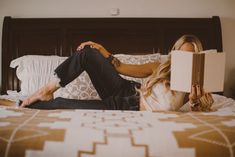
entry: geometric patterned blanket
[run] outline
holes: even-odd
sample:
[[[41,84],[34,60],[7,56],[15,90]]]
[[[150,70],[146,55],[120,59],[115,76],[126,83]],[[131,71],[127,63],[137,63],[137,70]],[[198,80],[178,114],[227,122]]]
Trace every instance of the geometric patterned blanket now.
[[[23,108],[19,109],[0,107],[0,157],[58,157],[62,156],[71,157],[133,157],[191,157],[206,157],[210,156],[217,157],[235,157],[235,105],[223,108],[217,111],[204,113],[202,112],[189,112],[185,113],[175,112],[157,112],[135,111],[110,111],[88,110],[39,110]]]

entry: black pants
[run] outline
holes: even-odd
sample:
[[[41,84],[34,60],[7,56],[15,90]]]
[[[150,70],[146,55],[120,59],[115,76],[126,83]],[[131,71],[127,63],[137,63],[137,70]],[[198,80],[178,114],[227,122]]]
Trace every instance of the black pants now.
[[[76,52],[55,69],[55,72],[60,79],[61,80],[60,84],[63,88],[65,86],[79,76],[83,71],[87,72],[94,86],[102,100],[78,100],[59,98],[45,102],[37,102],[27,107],[33,108],[46,109],[72,109],[96,109],[119,110],[139,110],[139,95],[136,91],[136,88],[140,87],[140,84],[136,82],[126,80],[121,77],[113,66],[108,60],[103,57],[97,49],[93,49],[87,46],[79,52]]]

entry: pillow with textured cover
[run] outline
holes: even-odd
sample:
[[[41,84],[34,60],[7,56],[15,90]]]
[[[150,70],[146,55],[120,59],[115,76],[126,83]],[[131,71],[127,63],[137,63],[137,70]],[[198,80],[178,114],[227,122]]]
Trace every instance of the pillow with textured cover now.
[[[16,74],[21,83],[21,89],[20,94],[23,96],[29,96],[52,79],[53,79],[54,75],[54,69],[68,57],[51,56],[33,55],[27,55],[16,59],[12,61],[10,66],[13,68],[17,68],[16,70]],[[54,97],[61,97],[65,98],[85,100],[86,99],[100,99],[100,98],[91,82],[87,73],[83,72],[79,77],[74,80],[65,87],[58,90],[54,93]],[[113,56],[117,57],[121,61],[125,63],[132,64],[141,64],[157,60],[161,61],[162,57],[165,57],[157,53],[156,54],[140,55],[135,55],[117,54]],[[127,79],[136,81],[142,83],[144,79],[134,78],[125,76],[121,76]]]
[[[143,64],[156,61],[156,60],[160,61],[161,55],[158,53],[154,53],[156,54],[140,55],[131,55],[123,54],[119,54],[113,55],[117,58],[122,62],[124,63],[131,64]],[[126,79],[135,81],[141,83],[143,83],[144,79],[142,78],[137,78],[121,75],[122,77]]]
[[[21,95],[26,96],[30,95],[31,94],[44,85],[50,80],[53,78],[54,70],[58,65],[64,61],[67,57],[52,56],[32,55],[26,55],[11,61],[10,67],[15,68],[16,68],[16,75],[19,80],[20,80],[21,86],[20,84],[21,92],[20,90]]]

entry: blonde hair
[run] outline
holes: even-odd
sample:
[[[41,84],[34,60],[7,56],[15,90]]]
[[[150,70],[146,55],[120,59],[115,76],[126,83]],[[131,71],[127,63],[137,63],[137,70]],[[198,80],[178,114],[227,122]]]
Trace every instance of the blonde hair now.
[[[147,96],[151,95],[153,86],[158,83],[163,83],[168,90],[170,90],[170,76],[171,56],[169,53],[167,60],[163,63],[160,64],[157,69],[156,68],[153,72],[142,85],[141,87],[141,91],[143,94],[143,95],[147,97]],[[179,50],[184,43],[191,43],[194,47],[195,52],[197,52],[197,53],[203,50],[202,45],[200,41],[196,36],[192,35],[184,35],[178,39],[175,43],[171,50]]]

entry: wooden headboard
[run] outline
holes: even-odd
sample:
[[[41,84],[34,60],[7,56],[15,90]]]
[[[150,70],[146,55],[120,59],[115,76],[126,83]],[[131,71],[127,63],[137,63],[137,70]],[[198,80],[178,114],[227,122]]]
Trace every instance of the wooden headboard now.
[[[105,46],[110,52],[115,53],[141,54],[159,52],[166,55],[176,40],[183,34],[193,34],[199,37],[203,44],[205,49],[217,49],[218,51],[222,51],[222,37],[220,20],[218,16],[215,16],[211,18],[19,18],[5,17],[3,25],[2,46],[2,85],[1,94],[5,94],[7,90],[18,90],[19,92],[20,83],[16,77],[14,69],[9,68],[11,60],[24,55],[49,55],[70,56],[74,51],[79,43],[90,40],[97,42]]]

